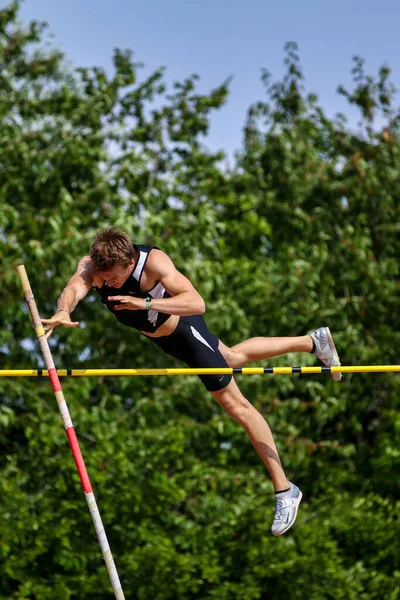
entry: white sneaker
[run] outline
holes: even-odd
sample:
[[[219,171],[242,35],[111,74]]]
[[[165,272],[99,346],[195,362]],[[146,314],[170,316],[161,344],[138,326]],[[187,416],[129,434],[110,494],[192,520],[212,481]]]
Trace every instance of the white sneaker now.
[[[281,494],[276,495],[276,506],[274,520],[271,529],[273,536],[279,536],[286,532],[294,523],[296,519],[299,505],[302,498],[302,491],[294,484],[289,482],[290,484],[290,490]]]
[[[339,357],[329,328],[327,327],[322,327],[309,334],[315,344],[315,348],[314,355],[328,367],[341,365]],[[331,373],[332,380],[340,381],[343,375],[339,373]]]

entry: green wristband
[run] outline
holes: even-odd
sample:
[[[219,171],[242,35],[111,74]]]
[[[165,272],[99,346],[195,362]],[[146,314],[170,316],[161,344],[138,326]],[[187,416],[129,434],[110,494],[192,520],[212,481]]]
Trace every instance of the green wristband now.
[[[151,309],[151,305],[152,299],[150,296],[147,296],[145,300],[145,302],[146,310],[150,310]]]

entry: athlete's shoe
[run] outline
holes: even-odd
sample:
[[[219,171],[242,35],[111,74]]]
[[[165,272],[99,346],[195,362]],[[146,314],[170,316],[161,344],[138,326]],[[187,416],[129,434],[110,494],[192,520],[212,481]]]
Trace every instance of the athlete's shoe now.
[[[281,494],[276,495],[276,506],[274,520],[271,529],[274,536],[279,536],[286,532],[294,523],[296,519],[298,508],[302,498],[302,493],[298,487],[294,484],[289,482],[290,484],[290,490]]]
[[[339,357],[329,328],[327,327],[322,327],[309,334],[315,344],[315,348],[314,355],[328,367],[341,365]],[[331,377],[336,381],[340,381],[343,375],[339,373],[331,373]]]

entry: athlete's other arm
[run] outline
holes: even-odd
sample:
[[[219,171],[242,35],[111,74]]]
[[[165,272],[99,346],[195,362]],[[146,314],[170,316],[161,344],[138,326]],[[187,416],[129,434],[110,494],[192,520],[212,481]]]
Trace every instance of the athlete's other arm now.
[[[46,333],[46,339],[48,339],[56,326],[61,325],[68,327],[75,327],[79,326],[79,322],[75,322],[71,321],[70,315],[80,300],[86,296],[93,284],[93,276],[94,270],[89,256],[84,256],[79,262],[76,271],[69,281],[59,297],[57,304],[57,311],[51,319],[40,319],[45,326],[44,329]]]
[[[145,270],[147,277],[155,282],[159,281],[171,296],[170,298],[152,299],[151,304],[151,309],[160,312],[173,315],[184,316],[200,314],[204,313],[206,309],[204,300],[187,277],[177,270],[173,262],[165,253],[155,248],[149,255],[146,265]],[[135,310],[145,309],[145,299],[123,296],[111,296],[109,300],[119,300],[120,304],[115,306],[113,310],[122,310],[126,309]]]

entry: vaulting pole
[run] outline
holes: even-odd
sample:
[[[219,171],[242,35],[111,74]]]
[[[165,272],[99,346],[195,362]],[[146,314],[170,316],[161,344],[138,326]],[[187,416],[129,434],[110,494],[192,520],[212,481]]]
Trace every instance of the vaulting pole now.
[[[74,377],[91,376],[164,376],[186,375],[239,374],[245,375],[268,374],[328,374],[341,372],[342,374],[349,373],[393,373],[400,372],[400,365],[367,365],[363,366],[344,366],[336,367],[312,366],[294,367],[290,366],[286,367],[254,367],[232,368],[162,368],[120,369],[57,369],[58,376],[70,376]],[[34,370],[0,370],[0,377],[51,377],[48,370],[40,369]]]
[[[124,595],[100,515],[86,468],[75,431],[64,396],[48,343],[46,339],[45,334],[26,272],[25,268],[22,264],[17,269],[20,280],[31,315],[33,323],[47,370],[47,375],[50,379],[55,395],[76,465],[100,545],[114,592],[116,600],[126,600]]]

